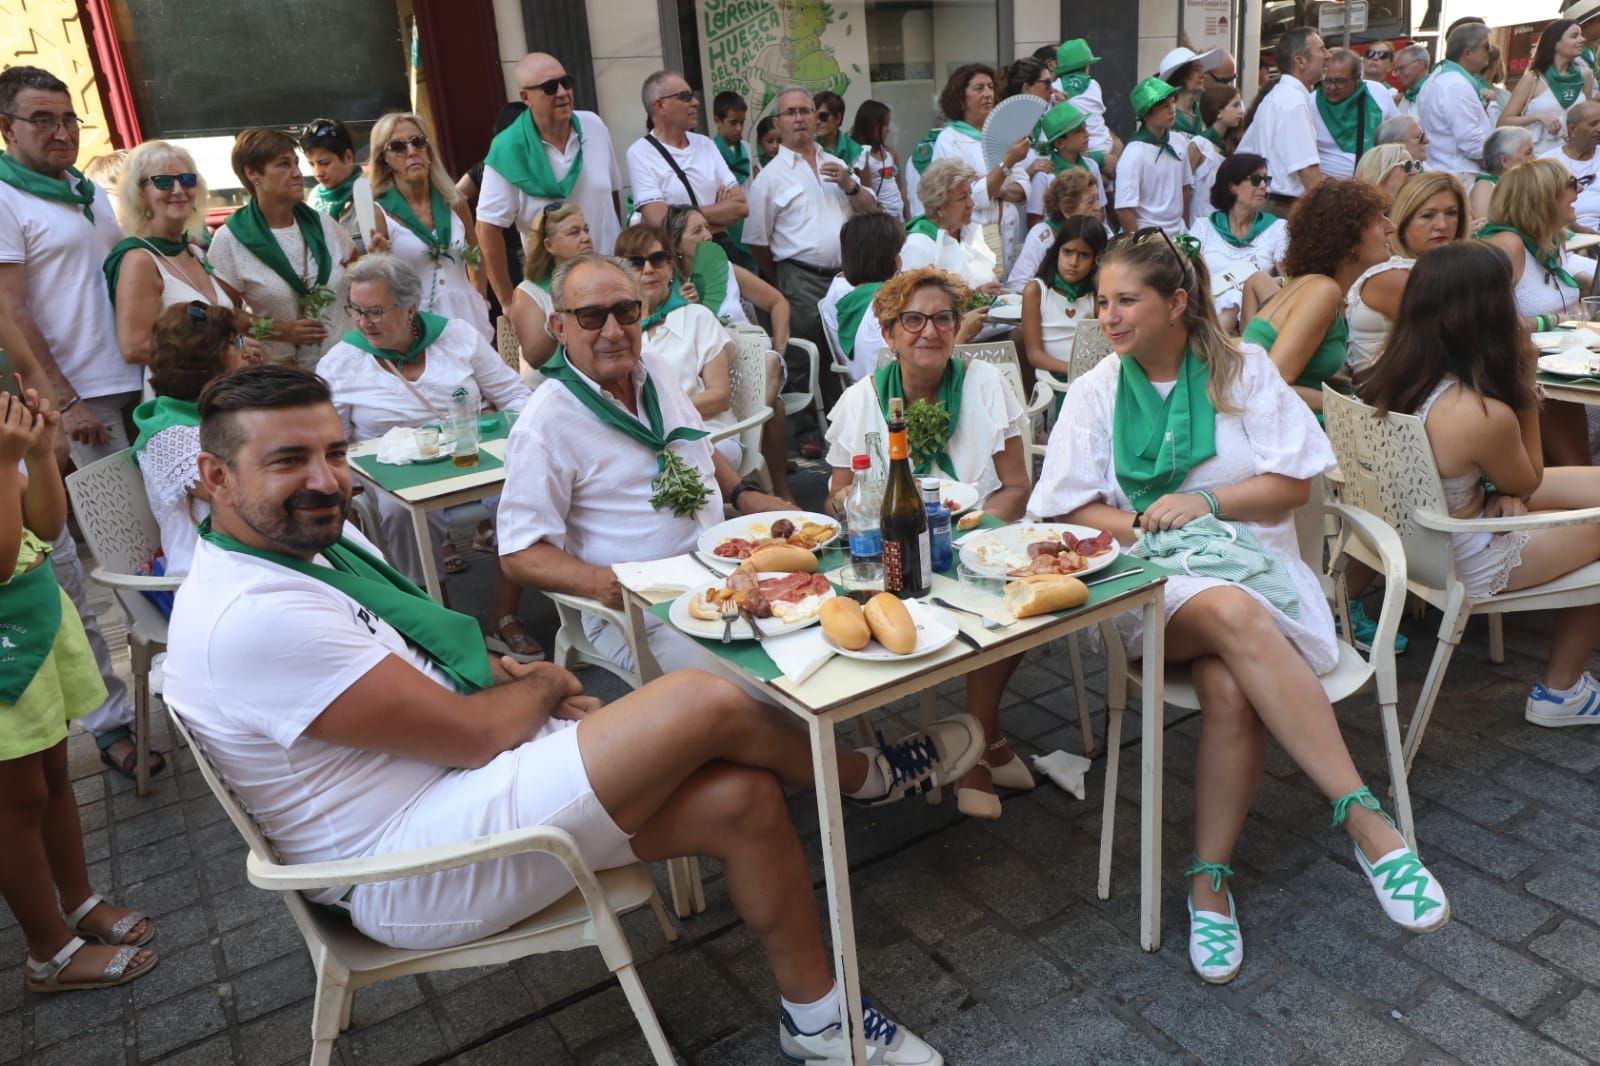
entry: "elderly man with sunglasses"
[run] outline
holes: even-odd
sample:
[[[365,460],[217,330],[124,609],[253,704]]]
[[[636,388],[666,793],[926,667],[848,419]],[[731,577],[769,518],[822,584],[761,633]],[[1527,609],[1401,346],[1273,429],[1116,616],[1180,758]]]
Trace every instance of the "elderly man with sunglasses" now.
[[[745,193],[713,140],[695,131],[701,104],[681,72],[663,69],[650,75],[642,85],[641,98],[651,129],[628,148],[627,159],[635,206],[645,223],[662,227],[669,205],[691,205],[698,208],[715,235],[722,235],[728,226],[748,215]],[[597,243],[597,251],[610,251]],[[718,240],[726,246],[732,241]]]
[[[538,52],[527,54],[517,65],[518,94],[528,111],[495,137],[486,157],[476,213],[478,243],[489,282],[502,308],[512,306],[514,290],[508,270],[503,227],[516,226],[527,250],[528,230],[539,211],[552,202],[571,201],[579,205],[590,228],[596,250],[609,254],[621,229],[619,192],[622,180],[608,128],[595,112],[575,110],[574,80],[555,56]]]
[[[1578,196],[1574,206],[1578,231],[1589,232],[1600,230],[1600,172],[1600,153],[1596,149],[1600,142],[1600,101],[1581,100],[1566,112],[1567,134],[1563,144],[1545,153],[1544,157],[1558,160],[1568,169],[1578,187]]]

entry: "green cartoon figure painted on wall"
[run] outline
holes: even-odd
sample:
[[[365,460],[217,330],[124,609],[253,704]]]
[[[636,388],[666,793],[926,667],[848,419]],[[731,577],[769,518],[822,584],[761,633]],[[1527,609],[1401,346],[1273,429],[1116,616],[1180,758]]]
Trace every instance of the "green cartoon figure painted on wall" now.
[[[750,95],[757,115],[765,114],[784,86],[800,85],[814,94],[826,90],[845,95],[851,79],[841,68],[833,50],[822,43],[824,31],[837,14],[825,0],[776,0],[775,6],[780,16],[779,38],[762,49],[749,71]]]

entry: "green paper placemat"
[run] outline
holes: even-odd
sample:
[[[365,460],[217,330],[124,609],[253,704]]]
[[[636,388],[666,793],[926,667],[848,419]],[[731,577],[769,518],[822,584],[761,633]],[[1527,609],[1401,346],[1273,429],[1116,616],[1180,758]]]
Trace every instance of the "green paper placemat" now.
[[[1539,371],[1536,375],[1536,379],[1540,384],[1556,386],[1573,386],[1600,389],[1600,378],[1592,377],[1570,377]]]
[[[724,644],[718,639],[705,639],[685,634],[674,626],[674,631],[695,641],[720,658],[738,667],[762,682],[770,682],[782,676],[782,671],[767,654],[758,641],[744,640]],[[649,612],[671,627],[669,615],[672,599],[649,607]]]
[[[448,460],[427,464],[396,465],[380,463],[375,454],[355,457],[350,460],[365,477],[392,493],[457,477],[500,469],[503,465],[501,460],[480,448],[478,464],[468,468],[457,468]]]

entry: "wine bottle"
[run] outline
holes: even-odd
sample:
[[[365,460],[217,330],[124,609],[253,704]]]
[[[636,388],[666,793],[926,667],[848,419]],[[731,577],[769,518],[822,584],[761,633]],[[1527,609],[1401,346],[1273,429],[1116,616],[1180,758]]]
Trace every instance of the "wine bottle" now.
[[[903,599],[924,597],[932,591],[931,556],[927,517],[910,459],[901,397],[889,400],[889,471],[884,493],[880,523],[883,555],[884,589]]]

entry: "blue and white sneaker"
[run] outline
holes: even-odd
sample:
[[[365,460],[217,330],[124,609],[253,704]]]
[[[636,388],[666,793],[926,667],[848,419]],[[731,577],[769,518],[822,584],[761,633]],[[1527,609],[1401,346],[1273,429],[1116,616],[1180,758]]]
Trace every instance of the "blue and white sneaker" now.
[[[868,999],[863,999],[863,1035],[869,1066],[944,1066],[944,1057],[919,1038],[878,1011]],[[780,1009],[780,1056],[784,1062],[796,1066],[843,1066],[851,1061],[851,1043],[841,1023],[835,1023],[816,1033],[801,1033],[787,1012]]]
[[[877,730],[878,748],[857,749],[877,763],[887,788],[881,796],[851,801],[869,807],[897,802],[909,794],[926,792],[958,782],[984,755],[986,740],[982,725],[969,714],[960,713],[937,721],[892,743],[885,740],[881,732]]]
[[[1535,725],[1553,728],[1587,725],[1600,725],[1600,683],[1586,671],[1570,694],[1564,695],[1553,693],[1537,682],[1533,685],[1525,707],[1525,719]]]

